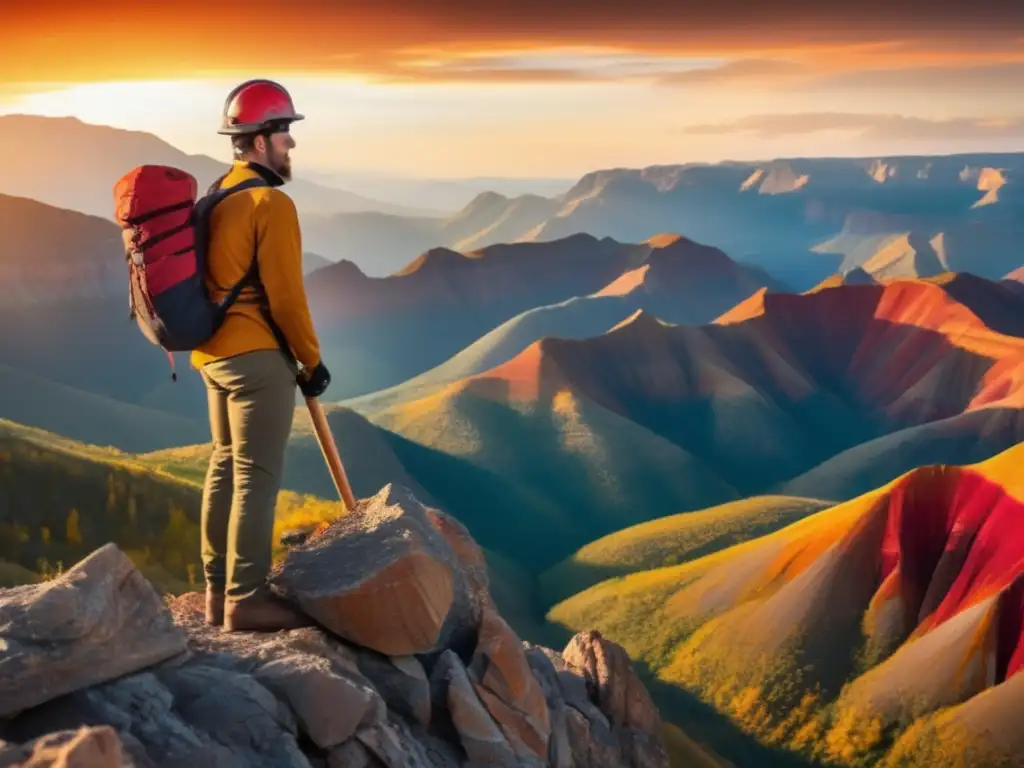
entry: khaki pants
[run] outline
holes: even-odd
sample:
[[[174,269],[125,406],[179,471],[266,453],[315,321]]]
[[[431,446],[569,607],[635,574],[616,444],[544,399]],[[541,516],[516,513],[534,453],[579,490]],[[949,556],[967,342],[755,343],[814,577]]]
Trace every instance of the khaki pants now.
[[[286,446],[294,415],[297,370],[278,350],[259,350],[206,364],[201,371],[207,386],[213,448],[205,483],[202,502],[202,556],[207,583],[216,589],[223,589],[228,600],[234,601],[263,592],[270,567],[276,498],[281,485]]]

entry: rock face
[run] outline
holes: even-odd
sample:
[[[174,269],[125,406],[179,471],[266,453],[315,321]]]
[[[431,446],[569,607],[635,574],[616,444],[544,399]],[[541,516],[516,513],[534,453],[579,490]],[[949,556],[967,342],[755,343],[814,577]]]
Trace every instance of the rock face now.
[[[408,655],[440,651],[456,641],[458,632],[471,633],[480,611],[478,574],[465,568],[445,534],[434,525],[434,516],[404,488],[388,485],[375,497],[289,551],[286,559],[271,576],[271,584],[334,634],[359,645],[390,655]]]
[[[56,697],[165,660],[185,650],[185,634],[172,623],[158,595],[126,555],[110,543],[83,559],[61,579],[3,590],[0,599],[0,717],[5,717]]]
[[[204,623],[202,595],[190,593],[164,603],[123,553],[107,544],[53,582],[0,591],[0,702],[0,767],[197,768],[243,765],[252,768],[456,768],[463,766],[668,768],[660,718],[622,648],[594,633],[577,634],[562,653],[521,642],[491,603],[483,554],[460,522],[438,510],[425,508],[404,489],[389,486],[342,519],[298,543],[274,574],[273,585],[317,618],[321,626],[271,633],[225,633]]]

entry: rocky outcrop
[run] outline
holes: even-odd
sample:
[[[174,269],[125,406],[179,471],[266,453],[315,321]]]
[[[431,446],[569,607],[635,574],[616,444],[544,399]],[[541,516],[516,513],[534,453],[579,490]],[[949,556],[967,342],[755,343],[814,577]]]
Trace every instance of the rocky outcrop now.
[[[5,590],[0,605],[0,718],[69,692],[108,680],[169,658],[185,650],[185,633],[173,625],[158,595],[125,554],[110,543],[83,559],[67,578]]]
[[[0,591],[0,622],[6,646],[0,646],[0,686],[5,710],[0,726],[0,768],[56,766],[163,768],[242,766],[253,768],[455,768],[463,766],[668,768],[659,717],[622,648],[593,632],[576,636],[562,653],[521,642],[491,602],[483,553],[460,522],[438,510],[425,508],[404,488],[388,486],[349,514],[296,544],[273,574],[271,585],[316,618],[318,626],[274,633],[226,633],[204,624],[202,596],[192,593],[164,602],[116,546],[106,545],[52,582]]]
[[[471,633],[481,610],[479,588],[472,589],[470,575],[441,529],[435,526],[425,507],[406,489],[390,485],[361,508],[359,514],[348,515],[290,550],[286,559],[271,576],[272,585],[335,635],[384,654],[405,655],[440,651]]]

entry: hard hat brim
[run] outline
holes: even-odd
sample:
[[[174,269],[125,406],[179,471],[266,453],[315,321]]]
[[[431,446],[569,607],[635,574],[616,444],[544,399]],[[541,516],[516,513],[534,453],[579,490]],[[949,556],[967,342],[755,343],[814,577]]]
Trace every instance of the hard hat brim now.
[[[277,122],[285,122],[289,123],[306,119],[303,114],[294,114],[286,117],[274,118],[270,120],[258,123],[246,123],[223,126],[216,131],[221,135],[239,135],[251,133],[259,133],[267,127],[268,123]]]

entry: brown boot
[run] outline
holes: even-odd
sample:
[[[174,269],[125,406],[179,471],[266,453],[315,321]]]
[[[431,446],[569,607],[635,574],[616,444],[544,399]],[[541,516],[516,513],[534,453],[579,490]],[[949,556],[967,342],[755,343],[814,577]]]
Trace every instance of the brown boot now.
[[[224,623],[225,601],[225,597],[223,591],[207,586],[206,593],[205,616],[206,623],[213,626],[220,626]]]
[[[315,622],[298,608],[273,595],[260,595],[251,597],[239,602],[228,601],[226,605],[223,631],[227,632],[238,631],[263,631],[272,632],[288,629],[293,629],[315,625]]]

